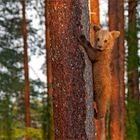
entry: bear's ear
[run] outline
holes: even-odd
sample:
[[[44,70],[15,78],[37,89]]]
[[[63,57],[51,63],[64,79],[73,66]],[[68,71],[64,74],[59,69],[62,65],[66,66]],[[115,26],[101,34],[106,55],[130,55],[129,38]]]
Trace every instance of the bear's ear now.
[[[99,31],[101,28],[101,26],[97,25],[93,25],[93,28],[95,32]]]
[[[111,34],[113,37],[115,39],[119,37],[120,33],[119,31],[111,31]]]

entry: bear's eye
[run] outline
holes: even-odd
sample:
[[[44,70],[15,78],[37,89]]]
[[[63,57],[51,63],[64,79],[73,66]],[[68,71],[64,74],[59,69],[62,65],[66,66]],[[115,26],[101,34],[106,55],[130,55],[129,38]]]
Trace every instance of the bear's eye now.
[[[104,40],[105,43],[107,43],[107,40]]]
[[[97,38],[97,42],[98,41],[101,39]]]

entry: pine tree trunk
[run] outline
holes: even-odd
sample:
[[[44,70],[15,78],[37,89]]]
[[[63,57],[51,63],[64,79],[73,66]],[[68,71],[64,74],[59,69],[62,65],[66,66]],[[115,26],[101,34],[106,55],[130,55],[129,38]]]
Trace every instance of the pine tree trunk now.
[[[129,24],[128,28],[129,32],[128,39],[128,87],[129,85],[128,90],[130,91],[128,91],[136,101],[139,101],[140,100],[139,87],[139,81],[138,77],[139,79],[138,72],[139,63],[138,50],[138,46],[137,29],[137,23],[136,14],[137,0],[129,0],[129,21],[128,25]]]
[[[79,35],[84,34],[89,38],[88,33],[89,35],[89,21],[88,4],[88,0],[79,0],[75,1],[71,0],[63,0],[59,1],[58,0],[54,1],[49,1],[49,24],[51,44],[51,50],[52,74],[52,78],[53,94],[52,92],[53,100],[54,121],[55,131],[55,140],[64,140],[68,139],[73,140],[77,139],[82,140],[95,140],[94,133],[93,116],[94,114],[92,105],[93,101],[93,96],[92,66],[82,46],[79,45],[78,39]]]
[[[90,32],[90,41],[93,46],[94,46],[94,33],[93,26],[94,24],[99,25],[100,25],[100,21],[99,6],[99,0],[90,0],[90,25],[91,23]]]
[[[112,30],[120,30],[121,34],[118,41],[115,45],[113,50],[112,65],[111,64],[112,68],[112,93],[110,107],[110,134],[111,140],[123,140],[124,138],[124,125],[125,117],[124,119],[125,113],[125,106],[124,79],[124,38],[124,30],[123,5],[123,1],[119,0],[109,0],[109,29]]]
[[[106,140],[106,129],[105,122],[105,118],[101,118],[103,119],[95,120],[96,134],[96,140]]]
[[[48,122],[45,122],[44,130],[43,134],[43,138],[44,140],[49,139],[47,140],[52,140],[56,139],[54,137],[54,128],[53,113],[53,108],[52,95],[53,91],[52,84],[52,65],[51,56],[50,52],[51,54],[50,45],[51,45],[50,38],[50,33],[48,24],[49,20],[48,13],[49,12],[48,5],[48,0],[45,0],[45,22],[46,30],[45,34],[46,40],[46,56],[47,76],[46,74],[47,78],[47,85],[48,89],[47,96],[47,109],[46,111],[48,115],[46,116],[48,117],[44,119]]]
[[[24,76],[25,80],[24,89],[24,93],[25,109],[25,125],[27,128],[31,126],[30,115],[30,90],[29,81],[29,77],[28,73],[29,75],[28,64],[28,59],[27,44],[27,37],[26,22],[26,14],[25,10],[26,6],[26,0],[22,0],[22,7],[23,5],[22,14],[23,18],[22,25],[23,41],[24,53]],[[27,138],[26,136],[26,140],[29,140],[28,136]]]
[[[127,67],[128,77],[128,89],[127,108],[127,125],[126,129],[131,133],[127,133],[127,138],[128,140],[133,139],[140,139],[140,133],[139,135],[140,127],[139,119],[140,115],[140,100],[139,81],[139,74],[138,70],[140,62],[139,60],[138,51],[138,40],[137,36],[138,32],[137,25],[137,11],[138,1],[136,0],[128,0],[128,36],[127,40],[128,44],[128,58],[127,56],[128,63]],[[129,135],[135,132],[133,131],[136,130],[135,133],[135,135]]]
[[[120,52],[119,50],[120,56],[119,60],[120,62],[120,102],[119,100],[120,104],[120,139],[123,140],[124,140],[125,134],[125,130],[126,114],[125,98],[125,85],[124,81],[125,65],[125,50],[124,41],[125,37],[123,36],[125,36],[124,25],[124,0],[120,0],[119,5],[119,10],[118,10],[120,15],[119,26],[120,35],[119,40],[119,44]]]

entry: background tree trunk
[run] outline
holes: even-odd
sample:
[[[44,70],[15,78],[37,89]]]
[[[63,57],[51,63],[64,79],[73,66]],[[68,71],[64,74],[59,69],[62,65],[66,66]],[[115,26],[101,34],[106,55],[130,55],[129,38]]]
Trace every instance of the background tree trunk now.
[[[128,78],[128,89],[127,108],[127,123],[126,127],[127,131],[127,137],[126,137],[128,140],[133,139],[140,139],[140,133],[139,135],[140,129],[140,124],[139,120],[140,114],[140,101],[139,82],[139,74],[138,70],[140,62],[139,60],[138,51],[138,36],[137,38],[138,31],[138,27],[137,29],[138,22],[137,11],[138,1],[136,0],[128,0],[128,36],[127,40],[128,44],[128,58],[127,56],[128,62],[127,66]]]
[[[112,30],[119,30],[121,33],[119,40],[115,45],[113,50],[112,65],[112,87],[113,87],[111,99],[110,108],[110,134],[111,140],[123,140],[124,138],[124,133],[125,109],[125,101],[124,82],[124,40],[124,20],[123,13],[124,15],[123,5],[123,1],[121,0],[109,0],[109,29]]]
[[[137,14],[136,10],[137,4],[137,0],[129,0],[129,8],[128,13],[129,11],[128,29],[129,33],[128,38],[128,91],[137,102],[140,100],[139,87],[139,81],[138,77],[139,79],[138,72],[139,61],[138,50],[138,46],[137,29],[137,19],[136,14]]]
[[[106,140],[106,129],[105,122],[105,118],[101,118],[103,119],[95,120],[96,136],[96,140]]]
[[[120,73],[120,95],[119,99],[120,98],[118,102],[120,102],[120,140],[124,140],[125,134],[125,130],[126,114],[125,98],[125,81],[124,83],[125,79],[124,81],[125,65],[125,47],[124,42],[125,38],[124,35],[125,37],[124,26],[124,0],[120,0],[120,2],[118,4],[119,7],[118,12],[120,18],[119,21],[119,29],[120,33],[119,40],[119,47],[120,51],[119,49],[120,59],[119,57],[120,65],[120,69],[119,67]]]
[[[46,40],[46,61],[47,79],[48,94],[47,99],[47,106],[46,110],[47,114],[47,118],[45,118],[46,123],[44,124],[43,129],[44,133],[43,131],[43,139],[46,140],[52,140],[56,139],[54,137],[54,129],[53,112],[53,108],[52,95],[53,91],[52,84],[52,66],[51,55],[50,44],[51,46],[50,40],[50,36],[49,25],[48,27],[49,22],[48,11],[49,13],[48,4],[48,0],[45,0],[45,24],[46,28],[45,32]]]
[[[94,140],[94,134],[93,115],[94,115],[92,103],[93,103],[92,72],[92,68],[91,63],[88,58],[82,46],[79,45],[77,39],[81,34],[85,34],[87,38],[89,38],[88,33],[89,35],[89,21],[88,4],[88,0],[79,0],[75,1],[71,0],[62,0],[60,1],[49,1],[49,20],[49,24],[51,43],[51,50],[52,72],[53,99],[54,118],[55,134],[55,139],[62,140],[69,139],[73,140],[78,139],[83,140],[87,139],[90,140]]]
[[[90,0],[90,26],[91,24],[90,31],[90,41],[93,47],[94,45],[94,34],[93,25],[95,25],[93,24],[100,25],[100,20],[99,5],[99,0]]]
[[[23,41],[24,53],[24,74],[25,82],[24,93],[25,109],[25,125],[27,128],[31,126],[30,113],[30,91],[29,80],[29,76],[28,63],[28,59],[27,44],[27,36],[26,21],[26,0],[22,0],[22,4],[23,8],[22,13],[23,18],[22,25]],[[27,138],[26,136],[26,140],[29,140],[28,136]]]

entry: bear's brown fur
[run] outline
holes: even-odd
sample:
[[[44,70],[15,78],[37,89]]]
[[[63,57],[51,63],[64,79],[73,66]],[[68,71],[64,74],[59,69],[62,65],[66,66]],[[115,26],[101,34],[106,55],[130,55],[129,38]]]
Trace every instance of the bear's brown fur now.
[[[116,38],[119,37],[120,33],[119,31],[112,31],[110,32],[100,28],[99,26],[94,26],[95,36],[95,45],[93,48],[90,43],[87,39],[86,39],[84,35],[81,35],[79,39],[80,44],[84,47],[90,60],[92,61],[93,65],[93,73],[94,89],[95,93],[94,94],[94,100],[96,104],[95,114],[95,118],[98,119],[104,117],[105,117],[107,109],[108,104],[110,99],[111,91],[112,93],[111,82],[111,75],[110,66],[112,49]]]

